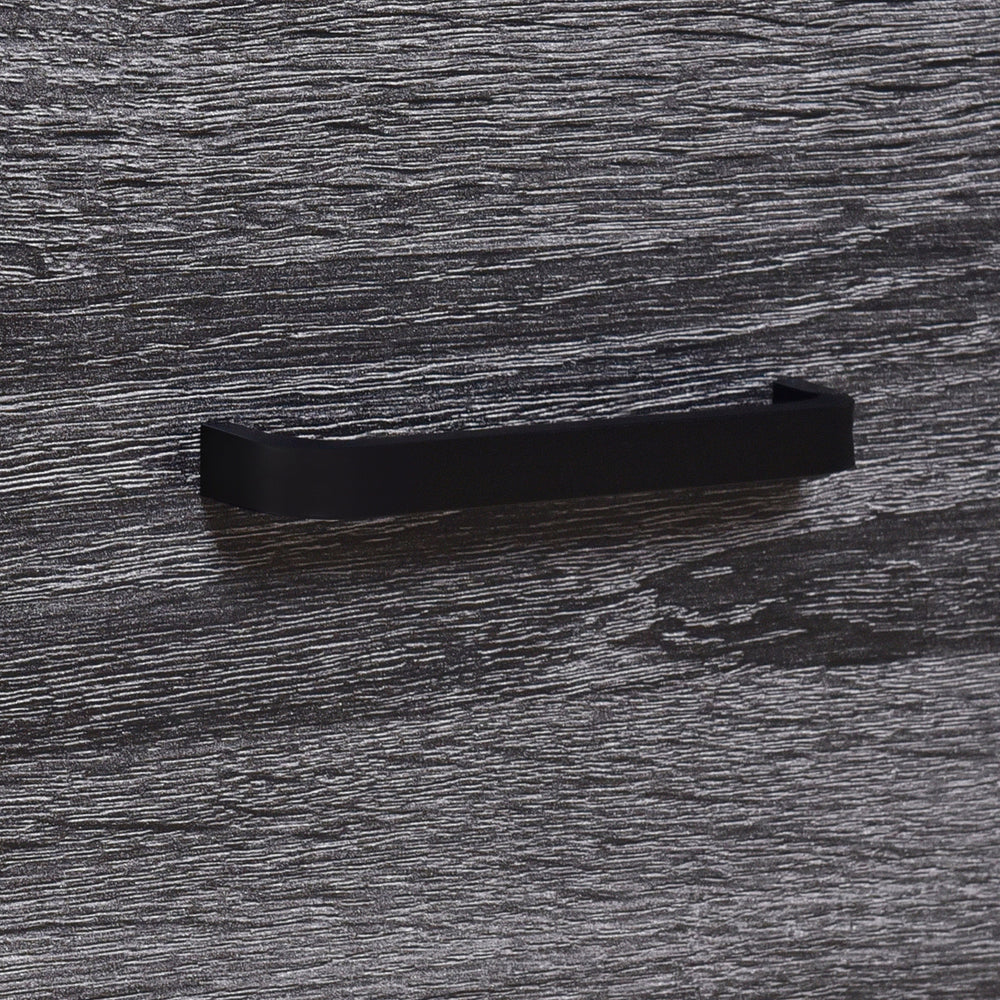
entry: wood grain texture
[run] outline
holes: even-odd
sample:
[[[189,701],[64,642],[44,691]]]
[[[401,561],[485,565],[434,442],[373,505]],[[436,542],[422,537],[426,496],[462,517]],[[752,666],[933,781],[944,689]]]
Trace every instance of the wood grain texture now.
[[[0,4],[0,649],[0,993],[6,998],[1000,996],[1000,49],[1000,13],[994,3],[697,5],[644,2],[64,3]],[[467,427],[758,399],[779,373],[825,381],[856,395],[858,470],[820,480],[457,512],[349,525],[284,521],[203,502],[197,494],[197,426],[211,416],[304,433]]]

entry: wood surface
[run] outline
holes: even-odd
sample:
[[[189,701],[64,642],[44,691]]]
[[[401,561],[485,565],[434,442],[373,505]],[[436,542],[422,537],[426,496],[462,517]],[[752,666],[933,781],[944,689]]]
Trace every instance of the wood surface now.
[[[659,2],[66,3],[0,3],[0,995],[6,998],[1000,997],[1000,10],[994,2],[691,5]],[[197,480],[198,423],[213,416],[308,434],[486,426],[763,399],[777,374],[821,380],[855,395],[858,469],[822,479],[456,512],[354,524],[284,521],[201,500]]]

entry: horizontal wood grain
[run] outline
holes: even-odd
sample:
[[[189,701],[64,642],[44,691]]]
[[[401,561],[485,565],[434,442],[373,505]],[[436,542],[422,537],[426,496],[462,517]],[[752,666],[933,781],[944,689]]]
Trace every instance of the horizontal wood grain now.
[[[9,998],[1000,996],[1000,500],[1000,18],[992,3],[733,5],[711,10],[678,3],[68,3],[0,4],[0,849],[0,993]],[[821,479],[515,506],[349,524],[282,520],[203,501],[197,491],[197,426],[212,417],[305,434],[443,430],[682,409],[700,401],[759,402],[779,374],[825,382],[855,395],[857,470]]]

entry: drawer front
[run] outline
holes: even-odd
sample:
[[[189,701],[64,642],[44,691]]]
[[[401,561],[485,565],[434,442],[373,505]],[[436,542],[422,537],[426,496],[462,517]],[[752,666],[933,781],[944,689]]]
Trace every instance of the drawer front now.
[[[677,4],[509,3],[63,5],[47,1],[0,11],[0,109],[4,130],[0,408],[0,771],[2,990],[7,997],[742,996],[849,996],[857,993],[993,995],[1000,991],[998,582],[1000,17],[992,6],[825,4],[707,13]],[[199,496],[198,427],[209,419],[310,436],[454,431],[681,411],[703,401],[755,404],[775,376],[811,378],[855,396],[857,469],[828,476],[415,514],[351,522],[284,518],[230,507]]]

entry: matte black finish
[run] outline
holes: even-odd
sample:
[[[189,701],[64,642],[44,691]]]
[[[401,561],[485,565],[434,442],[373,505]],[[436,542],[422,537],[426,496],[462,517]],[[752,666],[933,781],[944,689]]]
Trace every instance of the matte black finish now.
[[[680,413],[437,434],[418,434],[321,441],[261,432],[227,422],[207,422],[201,428],[201,494],[241,507],[277,514],[321,518],[357,518],[508,503],[825,474],[853,467],[853,400],[848,395],[802,380],[782,379],[773,383],[773,406],[730,406]]]

